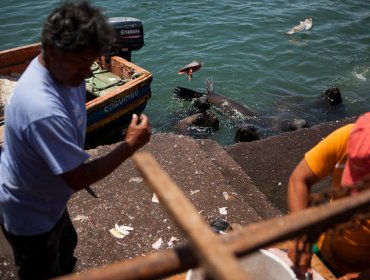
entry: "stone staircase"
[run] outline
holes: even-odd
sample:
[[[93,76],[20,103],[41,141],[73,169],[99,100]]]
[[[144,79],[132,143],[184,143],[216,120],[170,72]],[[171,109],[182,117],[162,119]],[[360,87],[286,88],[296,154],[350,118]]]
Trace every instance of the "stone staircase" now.
[[[281,211],[272,204],[261,190],[255,186],[251,179],[234,159],[230,155],[227,150],[214,141],[210,140],[197,140],[198,143],[201,149],[205,151],[214,164],[230,186],[240,195],[241,199],[245,204],[246,206],[253,208],[260,218],[265,219],[269,219],[280,215]]]
[[[290,173],[308,149],[333,130],[347,122],[325,124],[308,129],[249,143],[240,143],[225,148],[211,140],[195,140],[189,137],[166,133],[153,135],[151,141],[142,149],[153,154],[160,165],[169,175],[208,223],[222,218],[230,223],[245,225],[278,216],[286,212],[286,186]],[[79,260],[76,271],[82,271],[126,259],[148,254],[154,251],[153,244],[162,242],[158,250],[186,244],[187,240],[172,218],[166,212],[160,204],[152,201],[153,194],[140,176],[130,158],[120,166],[110,175],[91,186],[100,198],[96,199],[83,190],[73,196],[68,206],[70,214],[79,236],[79,242],[75,252]],[[15,279],[14,264],[10,249],[0,233],[0,279]],[[122,239],[113,236],[110,232],[117,222],[135,228],[130,234]],[[115,145],[102,146],[90,151],[92,158],[104,154]]]

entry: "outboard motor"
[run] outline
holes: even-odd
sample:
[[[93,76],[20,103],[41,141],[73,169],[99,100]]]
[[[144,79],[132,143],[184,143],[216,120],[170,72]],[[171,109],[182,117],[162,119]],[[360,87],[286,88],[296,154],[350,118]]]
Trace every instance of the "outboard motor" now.
[[[142,22],[138,19],[130,17],[112,17],[114,18],[109,18],[109,22],[112,26],[115,31],[116,37],[109,51],[108,58],[112,56],[119,56],[131,62],[131,51],[141,49],[144,45],[144,34]]]

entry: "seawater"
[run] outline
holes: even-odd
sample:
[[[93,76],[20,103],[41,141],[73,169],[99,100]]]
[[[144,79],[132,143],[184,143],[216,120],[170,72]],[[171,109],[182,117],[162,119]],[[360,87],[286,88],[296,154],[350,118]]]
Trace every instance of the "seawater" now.
[[[370,1],[329,0],[323,1],[222,1],[218,0],[188,1],[131,1],[104,0],[91,2],[101,7],[108,17],[128,16],[138,18],[143,22],[145,35],[145,47],[132,53],[132,61],[153,73],[152,96],[145,111],[150,118],[154,132],[179,132],[176,126],[177,122],[191,113],[191,102],[176,99],[172,91],[178,86],[205,92],[205,80],[213,79],[215,91],[243,104],[258,113],[259,117],[245,119],[237,116],[231,117],[216,111],[220,118],[220,130],[214,131],[191,129],[180,132],[200,138],[211,138],[224,145],[232,144],[236,128],[241,122],[251,122],[258,126],[262,137],[280,133],[280,125],[283,121],[298,118],[306,119],[311,125],[350,116],[356,116],[369,110],[370,92]],[[0,5],[0,50],[6,49],[39,41],[42,23],[51,10],[58,5],[58,1],[46,0],[1,0]],[[339,110],[328,108],[322,98],[322,93],[330,86],[338,86],[343,96],[343,105]],[[285,37],[284,32],[309,16],[313,17],[314,29]],[[203,68],[194,74],[193,80],[189,81],[186,76],[177,74],[178,69],[196,59],[204,63]]]

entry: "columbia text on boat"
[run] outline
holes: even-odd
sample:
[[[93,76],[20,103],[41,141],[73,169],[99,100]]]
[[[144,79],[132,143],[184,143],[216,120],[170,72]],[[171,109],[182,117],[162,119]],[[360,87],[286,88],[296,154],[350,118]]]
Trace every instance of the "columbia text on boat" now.
[[[134,100],[139,95],[139,91],[138,89],[129,94],[124,96],[123,97],[116,100],[115,100],[104,107],[104,112],[109,112],[123,104],[129,102],[127,101]]]

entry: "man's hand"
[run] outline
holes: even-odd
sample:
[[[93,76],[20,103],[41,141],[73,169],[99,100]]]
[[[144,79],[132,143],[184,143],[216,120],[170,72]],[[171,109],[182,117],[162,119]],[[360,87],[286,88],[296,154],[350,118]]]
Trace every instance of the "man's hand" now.
[[[143,146],[148,142],[149,142],[151,134],[151,127],[149,123],[149,120],[147,116],[141,113],[140,120],[136,114],[133,114],[132,119],[127,131],[126,138],[125,136],[125,141],[129,147],[130,147],[135,151],[137,150]]]
[[[360,272],[355,272],[346,274],[338,279],[339,280],[366,280],[370,279],[370,269]]]
[[[311,245],[309,243],[305,243],[303,239],[299,238],[291,242],[291,243],[288,250],[288,256],[292,261],[294,264],[294,270],[298,277],[300,279],[305,276],[306,272],[311,273],[311,264],[312,254],[311,249],[306,247]]]
[[[337,279],[340,280],[349,280],[362,279],[360,278],[359,277],[359,273],[351,273],[347,274]],[[362,278],[365,279],[367,278]]]

